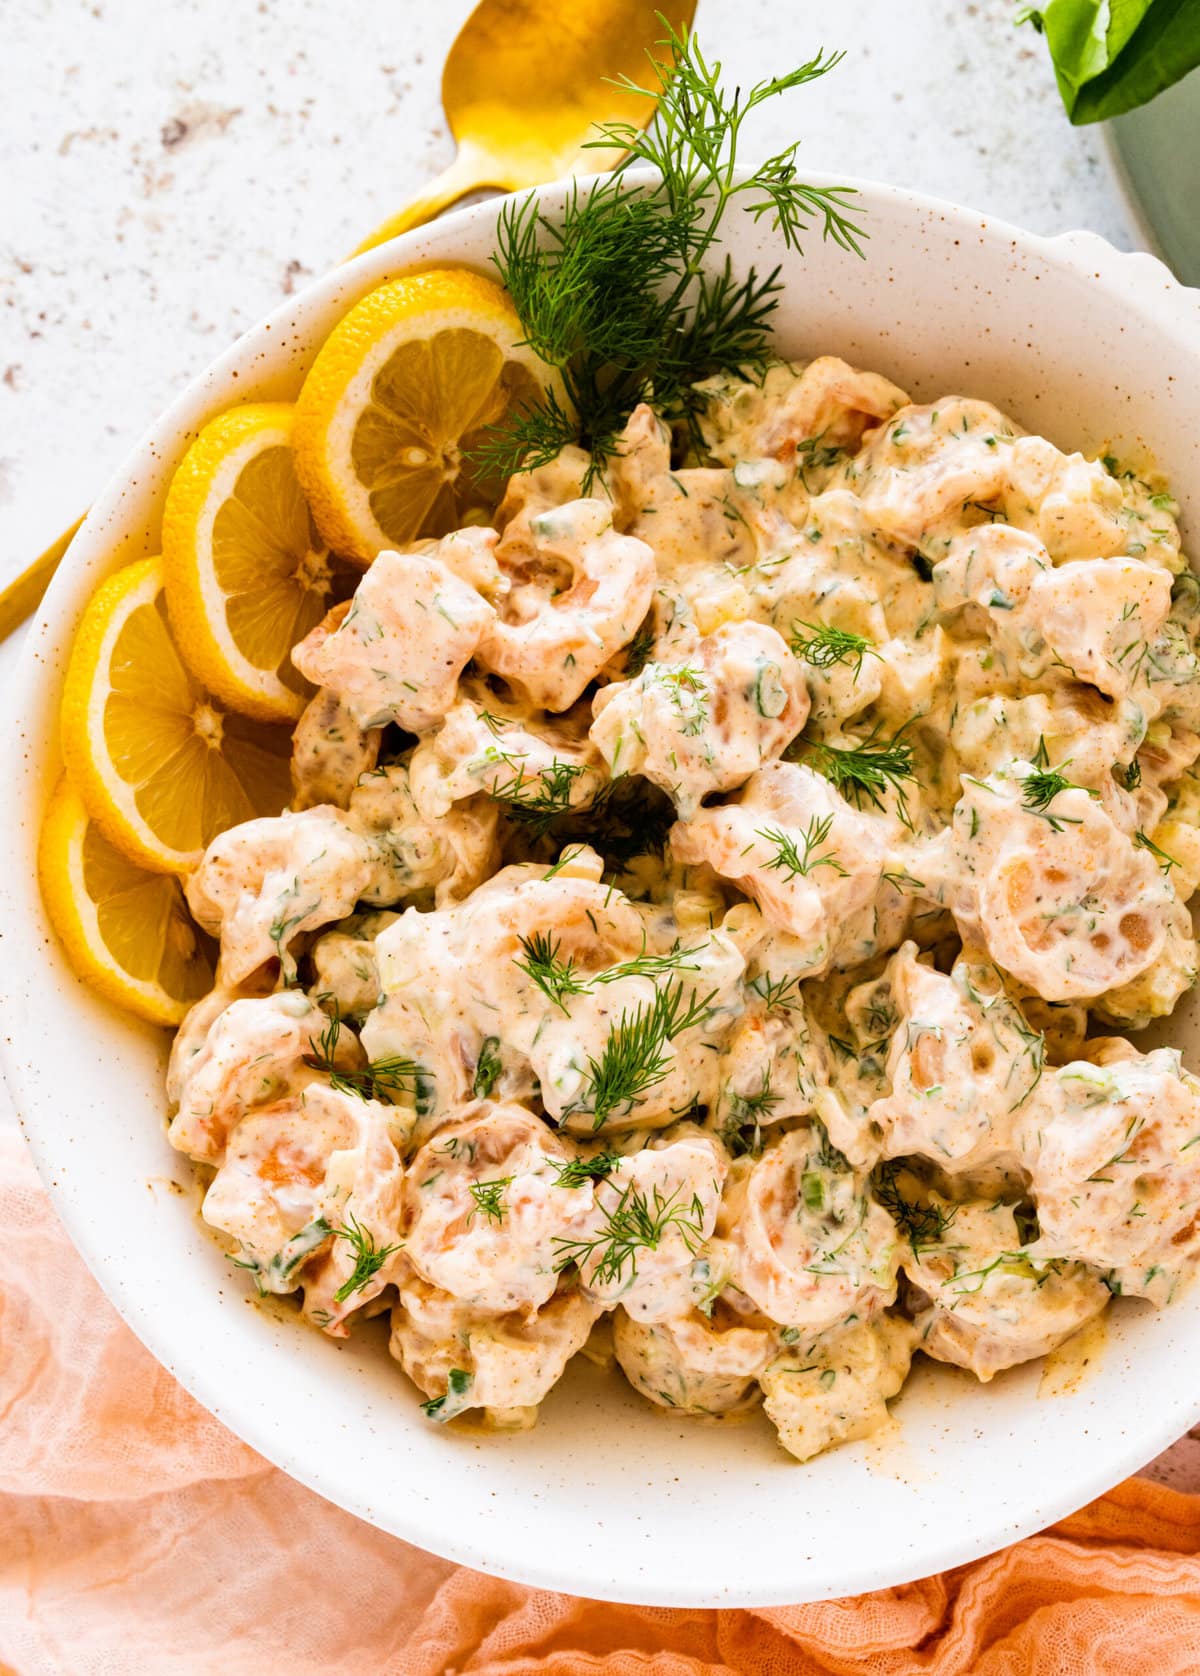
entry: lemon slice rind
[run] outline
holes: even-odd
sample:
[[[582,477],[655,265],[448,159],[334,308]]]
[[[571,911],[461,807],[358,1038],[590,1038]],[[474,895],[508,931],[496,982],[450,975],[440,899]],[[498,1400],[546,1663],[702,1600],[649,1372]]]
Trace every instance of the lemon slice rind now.
[[[115,850],[92,823],[81,798],[64,775],[53,795],[44,818],[38,849],[38,874],[45,910],[77,975],[109,1000],[153,1025],[178,1026],[192,1004],[212,986],[213,968],[201,938],[190,923],[178,880],[143,870]],[[157,930],[176,939],[185,950],[188,937],[195,939],[195,956],[190,963],[183,952],[173,961],[162,955],[158,979],[136,976],[118,960],[103,932],[100,907],[88,887],[86,852],[89,843],[108,847],[108,870],[119,878],[127,877],[129,911],[153,938]],[[184,993],[174,994],[160,981],[164,969],[194,973]],[[147,913],[150,897],[158,911]]]

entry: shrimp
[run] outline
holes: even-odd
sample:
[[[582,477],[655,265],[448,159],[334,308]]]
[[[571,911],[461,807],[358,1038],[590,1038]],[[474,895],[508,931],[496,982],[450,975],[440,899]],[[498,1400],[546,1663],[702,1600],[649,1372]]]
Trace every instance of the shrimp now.
[[[1154,962],[1163,948],[1175,900],[1173,890],[1152,856],[1117,825],[1099,797],[1071,783],[1059,772],[1040,782],[1034,765],[1015,763],[981,781],[965,780],[942,861],[931,850],[927,872],[944,871],[940,898],[951,909],[965,940],[983,944],[1000,966],[1051,1002],[1093,998],[1131,981]]]
[[[743,1325],[737,1316],[721,1310],[719,1303],[711,1320],[697,1311],[678,1319],[648,1320],[636,1318],[619,1307],[614,1316],[614,1346],[616,1358],[631,1385],[655,1405],[691,1414],[718,1415],[744,1410],[758,1400],[757,1378],[771,1358],[774,1346],[770,1332]]]
[[[221,941],[221,970],[224,981],[237,984],[273,957],[278,959],[286,977],[296,974],[292,944],[299,935],[345,917],[375,876],[374,851],[345,812],[330,806],[320,806],[297,813],[251,820],[216,837],[186,884],[187,903],[198,924]]]
[[[224,1159],[204,1198],[202,1213],[206,1222],[237,1241],[241,1265],[253,1271],[261,1290],[280,1294],[303,1288],[305,1316],[334,1337],[346,1337],[346,1318],[378,1296],[403,1265],[399,1236],[403,1171],[396,1140],[403,1142],[402,1114],[396,1109],[314,1082],[291,1098],[249,1112],[232,1131]]]
[[[1050,1352],[1103,1310],[1111,1297],[1095,1272],[1083,1265],[1042,1257],[1037,1246],[1025,1246],[1010,1205],[998,1203],[971,1202],[952,1206],[938,1200],[944,1224],[940,1239],[903,1258],[904,1270],[918,1291],[916,1319],[920,1347],[931,1358],[968,1369],[983,1383],[1008,1368]]]
[[[418,1151],[406,1172],[404,1230],[408,1259],[418,1276],[473,1310],[495,1315],[541,1308],[557,1289],[561,1246],[584,1232],[594,1214],[591,1182],[560,1186],[560,1176],[574,1154],[537,1118],[519,1105],[483,1103],[469,1107]]]
[[[481,1409],[488,1425],[503,1430],[522,1429],[534,1423],[539,1403],[562,1376],[569,1359],[584,1346],[601,1309],[575,1286],[565,1281],[539,1309],[524,1309],[503,1314],[483,1314],[415,1276],[402,1281],[392,1315],[390,1350],[411,1380],[431,1399],[424,1406],[428,1417],[443,1424],[469,1409]]]
[[[1022,1148],[1041,1227],[1040,1250],[1050,1257],[1083,1261],[1103,1272],[1110,1290],[1167,1302],[1184,1269],[1200,1252],[1200,1082],[1183,1069],[1178,1050],[1162,1048],[1143,1055],[1121,1041],[1108,1050],[1097,1044],[1098,1063],[1079,1059],[1048,1074],[1026,1112],[1022,1128]]]
[[[581,499],[509,524],[497,554],[513,585],[498,617],[491,617],[478,644],[478,662],[514,685],[531,703],[556,713],[569,710],[609,659],[634,636],[650,605],[656,578],[653,550],[643,541],[615,533],[610,504],[597,499]]]
[[[362,730],[338,694],[324,687],[310,701],[294,730],[291,769],[294,807],[298,810],[325,804],[345,808],[360,777],[376,767],[382,736],[382,729]]]
[[[292,651],[293,664],[313,684],[331,689],[356,725],[366,731],[393,722],[417,734],[439,722],[454,702],[459,678],[496,615],[493,606],[455,571],[455,548],[497,539],[492,531],[478,531],[449,536],[428,551],[381,552],[363,577],[348,607],[337,607]]]
[[[362,901],[373,906],[385,906],[434,887],[439,904],[449,904],[467,895],[490,875],[499,861],[498,808],[480,796],[432,818],[418,808],[410,756],[364,776],[349,799],[349,815],[357,830],[370,842],[375,863],[374,876],[362,892]]]
[[[720,1230],[730,1253],[732,1282],[768,1319],[810,1335],[822,1332],[856,1311],[863,1319],[895,1300],[899,1257],[897,1232],[889,1215],[868,1195],[865,1180],[831,1149],[818,1130],[795,1129],[769,1144],[757,1161],[742,1163],[728,1190]]]
[[[174,1046],[167,1078],[177,1106],[167,1134],[172,1145],[199,1162],[220,1163],[229,1133],[251,1107],[268,1104],[317,1080],[309,1062],[321,1052],[321,1038],[330,1032],[331,1019],[299,990],[285,990],[267,997],[233,999],[208,1026],[201,1043],[181,1032]],[[362,1061],[352,1031],[334,1029],[332,1062],[345,1069]]]
[[[559,1244],[560,1253],[576,1263],[584,1292],[608,1308],[619,1302],[629,1316],[646,1321],[672,1318],[686,1313],[697,1299],[692,1268],[714,1230],[727,1164],[724,1149],[708,1136],[680,1131],[678,1139],[661,1139],[648,1148],[626,1155],[594,1189],[594,1203],[585,1227]]]
[[[736,800],[719,807],[701,809],[692,821],[676,825],[669,836],[675,857],[686,864],[707,863],[754,898],[768,922],[796,938],[798,960],[806,976],[819,975],[834,965],[855,963],[900,938],[905,916],[881,916],[876,909],[882,875],[905,836],[898,820],[889,814],[854,809],[825,778],[805,766],[775,762],[753,774]]]
[[[777,1429],[780,1444],[798,1460],[805,1461],[828,1448],[874,1434],[888,1422],[887,1402],[898,1393],[909,1371],[917,1331],[910,1322],[892,1315],[881,1315],[868,1321],[835,1329],[813,1340],[798,1334],[760,1375],[766,1413]]]
[[[462,800],[484,795],[508,807],[518,819],[532,807],[560,812],[590,807],[603,793],[609,781],[602,757],[586,736],[586,714],[569,713],[560,718],[507,716],[465,695],[449,712],[441,728],[418,746],[411,760],[413,797],[425,820],[440,821]]]
[[[682,820],[694,815],[707,794],[730,790],[744,783],[755,770],[777,757],[803,726],[808,714],[808,696],[795,660],[779,633],[764,625],[748,622],[725,625],[698,642],[694,656],[682,662],[650,663],[631,681],[610,683],[595,695],[590,737],[603,754],[612,774],[638,772],[672,796]]]
[[[908,942],[893,956],[888,968],[894,1024],[885,1068],[892,1092],[870,1105],[867,1118],[885,1135],[884,1157],[918,1154],[930,1158],[949,1174],[977,1170],[1012,1161],[1016,1145],[1014,1130],[1020,1110],[1042,1075],[1044,1041],[1003,987],[995,968],[976,950],[964,950],[949,976],[919,961],[916,944]]]

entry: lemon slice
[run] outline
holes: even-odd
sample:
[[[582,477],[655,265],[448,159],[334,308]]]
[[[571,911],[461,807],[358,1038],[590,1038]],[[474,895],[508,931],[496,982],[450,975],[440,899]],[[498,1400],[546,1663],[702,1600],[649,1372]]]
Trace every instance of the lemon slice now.
[[[325,540],[335,549],[368,564],[380,550],[490,519],[504,482],[480,474],[468,457],[489,428],[512,410],[532,403],[548,385],[562,398],[557,375],[524,344],[522,326],[506,294],[491,281],[465,270],[434,270],[393,281],[370,293],[344,316],[320,351],[298,399],[293,436],[297,472]]]
[[[113,1001],[156,1025],[178,1025],[189,1007],[212,988],[217,946],[191,923],[178,879],[140,868],[112,846],[89,817],[81,799],[64,776],[55,791],[42,826],[38,858],[39,879],[45,908],[77,974]]]
[[[208,843],[220,832],[253,816],[277,813],[289,799],[290,733],[227,711],[189,672],[179,656],[168,621],[160,560],[147,559],[128,566],[100,586],[88,604],[72,645],[60,719],[65,766],[90,815],[113,845],[132,860],[151,870],[184,874],[198,864]]]
[[[163,564],[169,612],[185,661],[210,690],[236,710],[264,721],[296,720],[313,690],[291,665],[290,652],[336,600],[349,596],[358,573],[334,557],[318,532],[296,478],[291,450],[292,404],[250,404],[219,416],[203,428],[178,468],[169,489],[163,521]]]

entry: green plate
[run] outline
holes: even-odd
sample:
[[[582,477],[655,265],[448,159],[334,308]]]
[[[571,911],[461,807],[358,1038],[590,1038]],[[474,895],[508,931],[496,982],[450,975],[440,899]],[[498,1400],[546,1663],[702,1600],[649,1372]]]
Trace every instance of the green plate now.
[[[1196,71],[1146,106],[1116,119],[1108,125],[1110,143],[1149,240],[1186,285],[1200,286],[1200,71]]]

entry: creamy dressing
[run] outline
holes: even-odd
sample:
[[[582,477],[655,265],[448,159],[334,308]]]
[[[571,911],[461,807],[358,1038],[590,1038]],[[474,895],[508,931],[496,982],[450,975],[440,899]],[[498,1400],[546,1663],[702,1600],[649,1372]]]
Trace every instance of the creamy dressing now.
[[[762,1405],[788,1451],[802,1459],[880,1427],[917,1351],[986,1379],[1066,1343],[1122,1293],[1168,1303],[1200,1259],[1200,1087],[1173,1053],[1087,1035],[1090,1018],[1123,1030],[1167,1014],[1195,979],[1197,952],[1186,902],[1200,879],[1200,588],[1181,553],[1174,504],[1161,487],[1028,435],[989,403],[957,395],[917,406],[885,378],[826,358],[706,381],[696,437],[686,442],[642,404],[602,472],[576,447],[511,480],[492,529],[477,527],[376,558],[356,588],[293,652],[317,692],[295,731],[293,810],[222,833],[186,885],[193,914],[222,944],[217,985],[184,1022],[169,1065],[170,1141],[213,1172],[203,1212],[262,1291],[300,1294],[307,1319],[340,1337],[355,1316],[390,1311],[391,1349],[438,1423],[472,1410],[495,1428],[524,1427],[598,1322],[630,1384],[656,1406],[715,1417]]]

